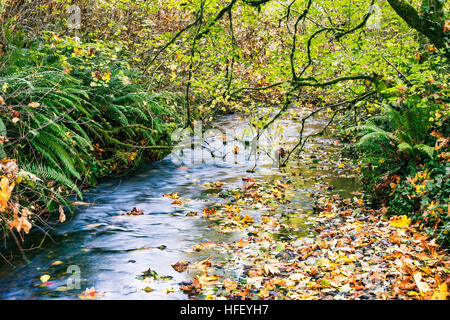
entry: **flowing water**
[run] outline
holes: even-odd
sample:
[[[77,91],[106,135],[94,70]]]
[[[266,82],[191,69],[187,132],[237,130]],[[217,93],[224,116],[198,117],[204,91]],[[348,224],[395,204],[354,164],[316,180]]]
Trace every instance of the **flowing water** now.
[[[133,174],[122,178],[111,178],[84,194],[84,200],[89,206],[79,206],[74,214],[66,223],[57,225],[51,232],[51,240],[47,240],[42,246],[27,253],[30,263],[14,260],[14,268],[2,260],[0,270],[0,299],[74,299],[87,288],[94,287],[98,291],[105,292],[104,299],[187,299],[186,295],[178,290],[178,283],[193,278],[189,272],[178,273],[170,266],[178,261],[185,260],[192,261],[201,259],[204,253],[195,253],[185,250],[196,244],[212,241],[233,241],[243,236],[239,233],[223,234],[208,228],[209,223],[206,219],[188,217],[185,212],[194,211],[202,212],[203,208],[214,205],[219,198],[214,194],[217,190],[204,188],[204,182],[225,181],[224,189],[242,185],[241,178],[248,176],[266,179],[292,179],[272,164],[273,147],[269,147],[269,156],[261,152],[256,166],[251,154],[251,145],[241,141],[231,141],[233,133],[241,132],[245,125],[244,120],[234,116],[225,116],[216,122],[216,128],[227,129],[226,145],[219,133],[211,134],[204,145],[206,149],[191,149],[187,145],[180,157],[186,162],[180,163],[172,155],[141,168]],[[301,182],[304,177],[322,177],[324,181],[335,185],[339,192],[346,194],[358,188],[353,178],[340,177],[314,168],[309,160],[288,169],[297,171],[298,181],[288,181],[302,184],[301,191],[297,192],[290,206],[279,210],[310,212],[312,208],[311,198],[307,194],[318,190],[314,179]],[[322,138],[307,146],[307,153],[316,155],[332,167],[337,165],[327,151],[335,140]],[[277,124],[285,130],[281,133],[273,130],[274,136],[294,141],[298,136],[298,124],[291,120],[281,120]],[[288,222],[298,225],[298,231],[295,236],[313,236],[306,214],[289,215]],[[160,275],[169,276],[168,281],[156,281],[151,285],[153,292],[141,290],[150,284],[135,277],[150,268]],[[312,119],[307,124],[306,134],[319,130],[327,121],[322,119]],[[184,206],[170,204],[174,200],[161,196],[168,193],[177,193],[186,201]],[[125,215],[135,206],[145,213],[139,216]],[[224,157],[210,158],[210,148],[223,152]],[[51,277],[44,287],[41,282],[40,277],[45,274]],[[234,266],[223,266],[229,272],[239,273]],[[38,244],[43,234],[38,234],[33,241]],[[237,154],[233,153],[234,146],[239,147]],[[251,212],[257,219],[259,212]],[[174,292],[167,293],[167,288],[174,289]]]

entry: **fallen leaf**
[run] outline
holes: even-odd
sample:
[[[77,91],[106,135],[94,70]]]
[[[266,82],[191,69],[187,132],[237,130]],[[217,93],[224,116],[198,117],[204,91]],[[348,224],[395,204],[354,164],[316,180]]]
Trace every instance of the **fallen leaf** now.
[[[423,293],[424,293],[430,290],[428,284],[422,281],[422,274],[419,272],[417,272],[413,274],[413,277],[420,292]]]
[[[431,299],[432,300],[447,300],[448,293],[447,282],[446,284],[445,282],[440,285],[439,284],[439,289],[434,293]]]
[[[216,275],[209,276],[205,274],[198,278],[198,281],[202,287],[205,286],[213,284],[219,279],[223,277],[221,276],[214,276]]]
[[[445,21],[443,30],[445,31],[443,32],[449,32],[450,30],[450,20],[446,20],[448,21]]]
[[[171,266],[178,272],[184,272],[187,268],[189,264],[189,262],[185,261],[180,261],[176,263],[172,265]]]
[[[179,197],[178,193],[166,193],[168,194],[164,194],[163,197],[167,197],[173,199],[178,199]]]
[[[143,211],[141,210],[137,210],[136,207],[132,207],[134,208],[129,212],[128,211],[127,215],[142,215],[143,213]]]
[[[51,278],[50,275],[46,274],[44,276],[43,274],[40,278],[40,281],[45,284],[47,282],[49,282],[47,281]]]
[[[279,273],[279,269],[275,266],[270,264],[265,264],[264,266],[264,270],[267,276],[268,275],[272,275],[277,274]]]
[[[62,207],[63,206],[59,206],[59,211],[60,215],[59,218],[59,222],[63,223],[64,221],[65,223],[66,217],[64,213],[64,211]]]
[[[90,287],[92,288],[86,288],[86,290],[78,296],[79,298],[84,300],[89,299],[94,299],[98,297],[99,296],[103,295],[103,293],[97,292],[94,287]]]
[[[29,107],[36,108],[40,106],[40,103],[36,102],[32,102],[28,104]]]
[[[237,283],[229,279],[225,279],[227,280],[224,280],[223,284],[226,290],[231,291],[237,288]]]
[[[390,225],[399,228],[405,228],[409,225],[411,221],[406,215],[402,215],[402,216],[393,217],[390,222]]]

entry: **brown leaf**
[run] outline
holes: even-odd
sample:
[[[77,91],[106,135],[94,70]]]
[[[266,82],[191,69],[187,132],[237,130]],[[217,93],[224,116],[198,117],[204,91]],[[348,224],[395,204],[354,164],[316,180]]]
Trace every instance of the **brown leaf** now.
[[[127,215],[142,215],[143,213],[143,211],[141,210],[137,210],[136,207],[132,207],[134,208],[129,212],[128,211]]]
[[[66,217],[64,213],[64,211],[62,207],[63,206],[59,206],[59,211],[60,215],[59,218],[59,222],[63,223],[64,221],[65,223]]]
[[[448,21],[445,21],[443,30],[445,31],[443,32],[449,32],[450,30],[450,20],[446,20]]]
[[[187,268],[189,264],[189,262],[185,261],[180,261],[176,263],[172,265],[171,266],[178,272],[184,272]]]

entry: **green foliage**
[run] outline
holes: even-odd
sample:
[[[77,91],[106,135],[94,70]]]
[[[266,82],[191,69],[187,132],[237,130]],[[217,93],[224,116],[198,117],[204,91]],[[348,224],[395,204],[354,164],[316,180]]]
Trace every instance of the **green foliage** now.
[[[418,170],[416,174],[401,180],[391,193],[388,202],[389,212],[402,215],[406,213],[412,217],[414,222],[417,222],[421,228],[432,234],[447,247],[450,243],[450,218],[448,214],[448,209],[450,194],[450,180],[446,171],[450,169],[450,166],[433,164],[427,164],[427,169],[422,171]]]
[[[448,233],[449,225],[448,209],[449,189],[448,171],[449,131],[449,116],[447,83],[449,78],[445,61],[438,59],[431,59],[426,63],[415,61],[410,62],[410,73],[406,75],[409,81],[406,85],[402,80],[381,92],[384,99],[378,114],[371,114],[362,125],[353,126],[346,131],[356,134],[357,142],[347,149],[352,149],[358,153],[362,177],[367,189],[369,197],[375,206],[385,205],[392,214],[408,215],[429,233],[434,235],[448,247],[450,237]]]
[[[128,64],[126,55],[117,47],[111,47],[103,42],[89,43],[79,43],[70,38],[61,38],[51,33],[43,33],[43,39],[32,41],[25,45],[19,41],[10,43],[8,54],[1,58],[2,63],[0,84],[3,103],[0,114],[1,136],[8,137],[1,150],[4,156],[14,157],[22,169],[43,179],[43,183],[34,183],[30,189],[25,180],[15,188],[22,200],[37,204],[40,208],[57,209],[59,204],[68,205],[68,197],[73,191],[82,199],[80,186],[96,184],[98,178],[115,173],[122,173],[146,159],[158,159],[170,150],[170,122],[179,120],[172,106],[175,98],[169,95],[151,93],[144,89],[144,78],[141,72]]]
[[[387,160],[390,158],[398,156],[406,156],[407,159],[425,155],[432,159],[434,157],[433,152],[433,147],[422,143],[423,141],[427,140],[430,130],[432,124],[429,120],[431,114],[434,110],[428,107],[407,106],[397,107],[397,111],[394,107],[387,105],[382,115],[371,117],[367,120],[365,125],[351,127],[349,131],[359,131],[359,142],[355,144],[356,148],[364,151],[367,155],[377,156],[381,159]]]

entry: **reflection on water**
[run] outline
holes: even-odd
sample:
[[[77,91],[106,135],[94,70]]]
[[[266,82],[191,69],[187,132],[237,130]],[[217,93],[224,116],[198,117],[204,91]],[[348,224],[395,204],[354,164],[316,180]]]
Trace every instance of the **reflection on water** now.
[[[193,156],[189,148],[183,151],[183,159],[190,159],[181,166],[174,164],[171,156],[142,168],[134,174],[122,179],[109,179],[84,195],[85,201],[93,204],[87,207],[78,207],[76,214],[64,224],[58,225],[51,233],[53,241],[46,241],[42,247],[28,253],[31,263],[15,262],[15,269],[3,262],[0,268],[0,299],[73,299],[86,288],[94,286],[97,291],[104,291],[106,299],[187,299],[186,295],[178,291],[177,283],[190,280],[194,274],[176,272],[170,265],[181,260],[191,261],[209,257],[210,252],[190,253],[184,251],[195,244],[211,241],[233,241],[243,236],[237,233],[227,234],[219,233],[207,227],[210,222],[185,216],[188,211],[202,211],[204,207],[214,205],[218,198],[214,197],[215,190],[205,191],[202,186],[205,182],[224,181],[226,189],[241,185],[241,177],[247,176],[262,177],[272,180],[284,174],[273,167],[271,157],[262,152],[254,173],[248,173],[249,168],[254,168],[254,161],[238,161],[238,156],[248,151],[249,146],[237,141],[227,140],[227,145],[236,146],[241,150],[238,155],[228,152],[225,157],[215,159],[215,163],[200,160],[198,152]],[[358,189],[349,178],[334,178],[326,172],[317,172],[301,163],[300,165],[286,170],[295,171],[291,183],[302,187],[289,205],[280,207],[288,222],[299,227],[295,234],[279,236],[304,236],[309,234],[307,216],[298,213],[307,212],[311,210],[309,193],[314,191],[316,187],[313,182],[305,182],[303,177],[324,176],[336,184],[336,188],[347,192]],[[150,268],[160,275],[173,277],[173,281],[155,281],[151,283],[152,292],[142,291],[148,284],[136,278],[141,272]],[[70,275],[66,270],[71,264],[80,267],[80,289],[64,290]],[[285,127],[283,138],[295,139],[298,134],[298,125],[281,120],[280,125]],[[185,208],[171,204],[172,199],[162,197],[163,194],[177,192],[184,199],[193,199],[185,202]],[[216,127],[238,129],[240,124],[232,117],[224,117]],[[319,148],[308,146],[311,152],[324,152],[332,140],[323,139]],[[308,125],[309,131],[319,128],[324,124],[325,120],[312,120]],[[239,276],[239,268],[224,265],[224,272],[228,272],[230,276]],[[135,207],[143,211],[145,215],[137,216],[121,215]],[[44,273],[52,276],[46,286],[40,286],[40,278]],[[202,157],[209,159],[210,153],[205,150]],[[175,292],[167,293],[166,288],[174,288]],[[223,144],[219,138],[215,143]],[[258,215],[256,211],[248,214]],[[36,243],[42,238],[38,235]],[[215,145],[212,141],[208,146]]]

